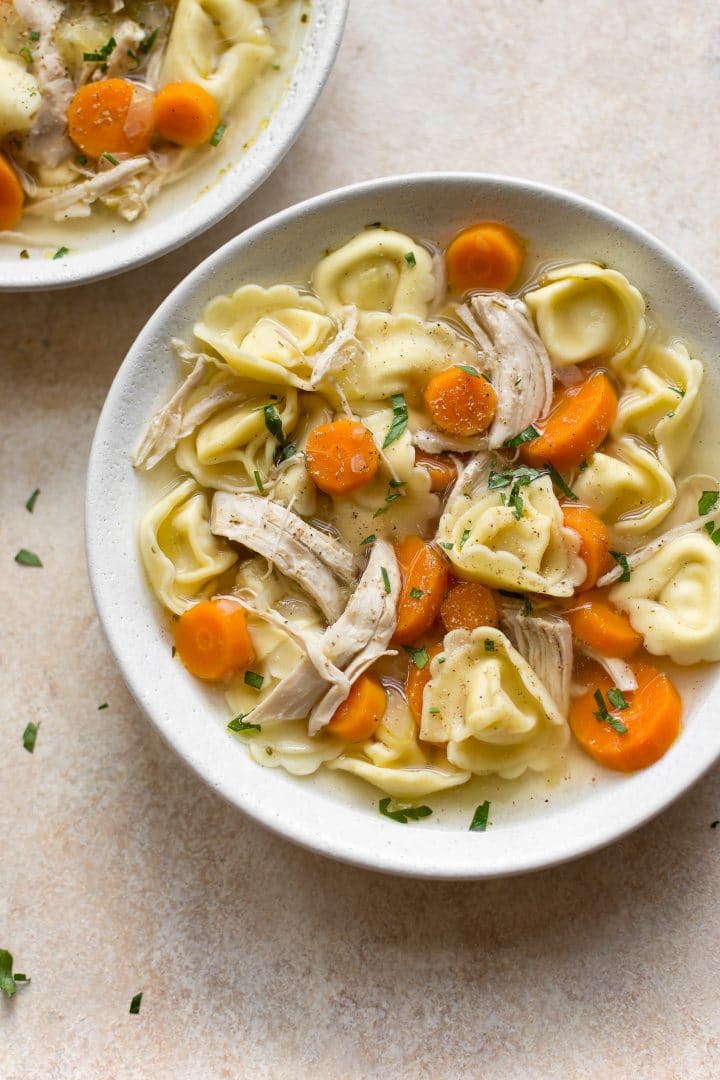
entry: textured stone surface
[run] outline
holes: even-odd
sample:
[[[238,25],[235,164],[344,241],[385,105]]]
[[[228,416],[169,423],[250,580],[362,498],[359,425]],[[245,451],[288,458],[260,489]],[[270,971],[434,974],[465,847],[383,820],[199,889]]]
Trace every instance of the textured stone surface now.
[[[717,768],[657,821],[608,850],[543,874],[485,884],[433,884],[391,879],[333,864],[292,847],[257,828],[202,787],[145,722],[122,684],[95,617],[84,569],[82,523],[84,470],[95,421],[116,368],[137,331],[170,288],[205,255],[248,224],[300,198],[357,179],[401,171],[450,168],[505,172],[567,186],[625,213],[666,241],[720,286],[717,232],[716,108],[720,81],[720,12],[707,0],[684,7],[668,0],[515,1],[354,0],[340,59],[316,111],[292,151],[265,187],[227,221],[175,254],[118,279],[64,293],[0,298],[1,526],[3,556],[0,749],[0,943],[34,979],[11,1003],[0,1001],[0,1073],[6,1080],[117,1077],[447,1077],[700,1078],[720,1075],[718,890],[720,883],[720,773]],[[44,570],[17,568],[11,556],[23,545],[41,553]],[[34,756],[23,751],[20,735],[28,719],[42,722]],[[36,485],[42,489],[32,517],[22,505]],[[129,999],[144,990],[141,1015],[128,1016]]]

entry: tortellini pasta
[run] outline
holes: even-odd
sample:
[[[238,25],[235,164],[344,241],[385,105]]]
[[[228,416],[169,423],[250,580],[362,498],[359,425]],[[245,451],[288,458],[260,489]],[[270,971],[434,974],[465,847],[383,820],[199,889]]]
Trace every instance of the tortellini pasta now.
[[[178,0],[161,71],[161,83],[188,81],[201,85],[216,99],[222,112],[226,112],[248,88],[272,59],[274,51],[256,5],[245,0]]]
[[[646,330],[643,296],[620,272],[591,263],[581,263],[557,268],[544,275],[542,285],[526,294],[524,298],[535,320],[539,334],[555,368],[578,364],[591,359],[609,362],[614,369],[621,370],[642,344]]]
[[[195,337],[211,346],[240,376],[262,382],[287,385],[310,390],[309,376],[312,372],[311,354],[319,351],[335,330],[334,322],[325,314],[320,300],[289,285],[277,285],[267,289],[253,284],[242,287],[231,295],[216,297],[208,303],[199,322],[194,327]]]
[[[552,596],[570,596],[586,575],[585,565],[578,555],[579,541],[576,534],[564,526],[562,513],[548,475],[542,475],[521,489],[520,504],[508,505],[505,490],[487,488],[483,491],[460,491],[452,496],[440,521],[437,538],[461,576],[493,587],[540,593]]]
[[[720,660],[720,549],[705,531],[699,531],[680,536],[670,541],[644,562],[633,568],[630,580],[616,585],[611,591],[610,598],[617,607],[626,612],[634,629],[642,635],[647,650],[653,654],[669,656],[676,663],[685,665],[699,662]]]
[[[653,453],[631,437],[626,436],[608,446],[607,451],[598,451],[591,456],[585,469],[579,473],[574,485],[576,495],[615,529],[618,535],[630,537],[643,535],[656,528],[671,510],[675,498],[676,488],[672,476]]]
[[[549,693],[530,667],[501,631],[488,627],[478,627],[475,631],[455,630],[445,636],[442,654],[431,662],[431,679],[425,689],[420,734],[422,739],[447,745],[447,757],[451,764],[476,774],[496,774],[507,779],[518,777],[527,770],[543,771],[556,764],[569,739],[568,726]]]
[[[699,392],[703,376],[703,369],[700,360],[691,358],[685,346],[677,341],[666,345],[653,343],[644,350],[637,370],[626,376],[626,388],[620,399],[613,433],[616,439],[628,434],[651,440],[657,449],[658,458],[665,469],[672,473],[683,463],[700,419],[701,403]]]
[[[8,53],[0,47],[0,139],[9,134],[28,131],[41,104],[41,97],[37,80],[26,68],[21,59]]]
[[[358,234],[340,248],[321,259],[312,272],[312,286],[329,311],[334,311],[345,305],[354,305],[363,310],[386,312],[394,315],[409,314],[425,319],[436,292],[436,284],[432,255],[405,234],[380,228],[369,228]]]
[[[238,555],[226,542],[212,535],[209,524],[209,510],[207,496],[194,481],[189,479],[184,481],[153,505],[143,517],[140,528],[140,551],[147,575],[156,596],[172,613],[181,614],[188,606],[212,593],[218,578],[237,561]]]

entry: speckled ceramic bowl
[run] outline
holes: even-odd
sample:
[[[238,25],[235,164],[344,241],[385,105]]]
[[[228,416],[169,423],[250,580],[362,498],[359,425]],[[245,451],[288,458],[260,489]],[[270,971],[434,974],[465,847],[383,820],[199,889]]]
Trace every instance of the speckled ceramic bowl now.
[[[299,52],[290,71],[270,72],[273,83],[267,94],[249,97],[241,121],[229,126],[217,150],[188,174],[162,190],[142,217],[131,223],[106,215],[47,225],[40,233],[36,225],[30,232],[38,246],[0,234],[0,291],[24,291],[67,287],[118,274],[152,260],[176,248],[217,223],[239,205],[273,172],[293,143],[314,106],[331,69],[340,44],[349,0],[313,0]],[[62,246],[70,250],[63,258],[52,258]],[[30,258],[19,258],[22,249],[30,249]]]
[[[437,174],[382,179],[331,192],[279,213],[228,243],[191,273],[164,302],[141,333],[116,376],[99,421],[91,455],[87,489],[87,554],[96,604],[111,647],[135,697],[164,737],[212,788],[262,824],[315,851],[370,868],[401,874],[445,878],[482,878],[537,869],[583,854],[610,842],[651,818],[691,785],[720,756],[720,665],[675,672],[686,703],[685,730],[666,755],[653,767],[630,777],[606,772],[576,751],[561,775],[524,782],[473,781],[474,787],[432,797],[433,816],[420,823],[403,825],[378,815],[379,791],[339,772],[301,780],[254,763],[241,743],[226,732],[227,705],[171,659],[171,641],[145,579],[138,553],[137,521],[148,496],[147,479],[134,473],[130,461],[151,414],[166,398],[177,377],[168,341],[189,335],[194,321],[209,298],[245,283],[303,279],[309,266],[325,251],[377,219],[415,235],[444,241],[469,221],[488,218],[505,220],[524,236],[542,260],[602,260],[628,275],[672,327],[678,328],[707,361],[706,403],[720,401],[720,372],[714,361],[720,341],[720,301],[699,277],[658,241],[608,210],[569,193],[518,180],[466,174]],[[483,834],[467,831],[474,803],[491,799],[490,827]],[[720,463],[720,433],[707,420],[697,440]]]

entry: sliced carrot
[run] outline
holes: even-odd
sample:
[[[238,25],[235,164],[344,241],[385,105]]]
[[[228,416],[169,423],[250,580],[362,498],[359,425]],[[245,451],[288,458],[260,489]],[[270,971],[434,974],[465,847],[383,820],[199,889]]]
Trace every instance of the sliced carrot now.
[[[248,630],[244,611],[240,605],[229,600],[217,599],[200,602],[183,613],[175,624],[174,641],[180,659],[192,674],[202,679],[215,680],[225,679],[234,672],[247,667],[254,659],[254,651]]]
[[[461,294],[471,290],[494,290],[507,291],[517,278],[524,258],[524,247],[516,234],[503,224],[490,221],[477,224],[462,231],[450,243],[446,252],[446,264],[448,280],[452,290]]]
[[[379,460],[379,454],[371,432],[359,422],[348,419],[341,419],[316,427],[311,431],[306,444],[306,461],[309,474],[318,488],[329,495],[344,495],[369,483],[376,476]]]
[[[396,553],[403,579],[402,591],[398,605],[398,619],[393,641],[398,644],[410,644],[427,631],[438,616],[448,583],[448,570],[446,560],[435,548],[418,536],[410,534],[396,546]]]
[[[440,616],[446,630],[465,629],[471,630],[481,626],[499,627],[499,614],[496,596],[492,590],[476,582],[461,582],[450,588],[441,605]]]
[[[24,195],[18,174],[4,154],[0,153],[0,230],[12,229],[19,221],[23,213]]]
[[[605,767],[625,772],[647,767],[657,761],[668,749],[679,733],[682,713],[681,698],[668,676],[647,663],[637,663],[632,666],[638,683],[637,691],[623,693],[629,708],[616,709],[607,694],[614,689],[613,681],[603,672],[588,691],[573,701],[570,708],[570,726],[581,747],[594,759]],[[604,717],[603,708],[613,719],[615,726]],[[597,700],[602,695],[603,709]]]
[[[445,491],[457,478],[457,469],[452,459],[444,455],[433,455],[416,452],[415,459],[415,465],[426,469],[430,478],[431,492]]]
[[[568,612],[567,617],[575,638],[603,656],[625,659],[635,653],[642,643],[642,636],[634,630],[626,615],[613,609],[601,593],[591,592],[582,598],[582,605]]]
[[[562,504],[564,525],[577,533],[580,539],[579,555],[585,563],[587,571],[585,581],[575,589],[577,593],[594,587],[599,577],[609,569],[613,558],[609,555],[610,543],[610,533],[604,522],[588,507],[576,504]]]
[[[425,403],[437,427],[444,431],[457,436],[469,436],[481,434],[489,427],[495,415],[497,400],[492,385],[482,376],[470,373],[459,367],[454,366],[433,376],[427,383],[423,393]]]
[[[616,416],[617,408],[617,395],[608,377],[602,371],[596,371],[580,384],[560,389],[556,395],[550,413],[542,425],[535,425],[541,432],[539,437],[523,444],[520,455],[526,464],[533,466],[550,464],[560,470],[576,467],[604,441]]]
[[[424,645],[428,655],[428,662],[421,669],[411,660],[408,665],[408,669],[405,686],[406,699],[411,712],[418,726],[420,725],[422,714],[424,689],[430,680],[430,661],[444,650],[441,642]]]
[[[169,141],[185,147],[197,146],[209,142],[218,126],[220,117],[219,108],[215,98],[203,87],[192,82],[166,83],[158,92],[156,98],[155,129],[158,134]]]
[[[387,704],[387,694],[380,683],[367,674],[362,674],[352,686],[348,697],[338,708],[325,728],[328,733],[346,742],[363,742],[372,737],[386,710]]]
[[[98,158],[105,153],[118,153],[139,154],[147,150],[152,137],[154,124],[154,98],[150,91],[127,80],[115,78],[80,85],[69,105],[67,113],[69,135],[75,145],[90,157]]]

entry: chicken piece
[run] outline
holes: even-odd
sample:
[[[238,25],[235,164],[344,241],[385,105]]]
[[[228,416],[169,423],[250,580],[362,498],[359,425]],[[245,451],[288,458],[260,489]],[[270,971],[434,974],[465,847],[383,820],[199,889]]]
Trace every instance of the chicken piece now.
[[[15,0],[15,9],[30,30],[40,35],[33,47],[34,71],[39,85],[42,101],[32,128],[23,142],[22,155],[27,161],[54,167],[73,153],[73,147],[67,135],[67,110],[75,91],[74,83],[69,77],[54,38],[55,30],[62,16],[65,5],[61,0]]]
[[[569,710],[573,663],[573,651],[572,632],[567,620],[559,616],[524,614],[522,605],[513,601],[505,601],[501,611],[501,623],[504,630],[518,651],[526,660],[543,684],[563,715],[567,716]]]
[[[110,168],[104,170],[88,180],[80,182],[56,194],[29,204],[26,208],[26,214],[41,217],[50,217],[56,220],[71,217],[87,216],[90,212],[90,205],[104,194],[114,189],[150,165],[150,158],[143,156],[129,158]]]

